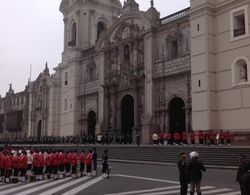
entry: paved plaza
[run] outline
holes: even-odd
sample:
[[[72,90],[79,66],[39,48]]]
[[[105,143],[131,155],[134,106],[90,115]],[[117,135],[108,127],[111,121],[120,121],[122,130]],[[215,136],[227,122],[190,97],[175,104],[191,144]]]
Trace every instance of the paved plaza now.
[[[112,173],[110,179],[104,179],[100,174],[101,167],[99,166],[99,176],[95,177],[69,178],[58,180],[49,180],[33,182],[29,183],[29,182],[14,184],[8,184],[0,183],[0,195],[45,195],[55,194],[60,195],[90,194],[95,195],[127,195],[131,194],[144,195],[161,195],[168,194],[170,195],[179,194],[178,172],[177,167],[173,166],[139,164],[123,163],[111,163],[112,169]],[[240,193],[237,183],[235,181],[235,170],[217,169],[209,169],[204,174],[203,178],[202,189],[203,194],[230,195],[239,195]]]

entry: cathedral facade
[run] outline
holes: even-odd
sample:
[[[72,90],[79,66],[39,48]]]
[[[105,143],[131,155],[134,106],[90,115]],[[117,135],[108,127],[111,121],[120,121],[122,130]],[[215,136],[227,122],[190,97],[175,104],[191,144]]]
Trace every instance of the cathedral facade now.
[[[250,42],[249,35],[249,0],[236,1],[222,0],[218,1],[210,0],[191,0],[191,7],[162,18],[151,0],[148,11],[140,11],[138,5],[135,0],[126,0],[122,6],[119,0],[62,0],[60,8],[64,18],[64,50],[62,54],[62,62],[54,69],[56,74],[50,75],[47,65],[37,79],[29,84],[24,92],[27,103],[21,108],[23,112],[21,130],[23,134],[30,136],[44,136],[48,135],[65,136],[108,134],[129,136],[134,140],[135,136],[139,134],[143,143],[150,143],[153,132],[178,132],[194,130],[218,130],[222,129],[231,131],[238,142],[247,142],[250,131],[250,122],[248,118],[250,110],[249,63],[250,56],[249,51]],[[8,111],[0,106],[0,120],[3,124],[0,130],[4,133],[9,132],[5,124]],[[8,92],[6,97],[1,99],[0,105],[5,105],[9,97]]]

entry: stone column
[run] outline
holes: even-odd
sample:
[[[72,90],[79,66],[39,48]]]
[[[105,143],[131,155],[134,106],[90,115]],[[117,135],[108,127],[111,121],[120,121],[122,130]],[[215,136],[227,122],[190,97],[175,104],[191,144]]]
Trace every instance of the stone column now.
[[[100,78],[99,76],[100,85],[98,93],[98,111],[97,115],[98,119],[96,126],[96,134],[101,133],[101,129],[103,125],[104,121],[105,111],[105,101],[104,86],[105,82],[104,78],[105,68],[105,59],[104,52],[101,52],[100,54],[99,63],[100,61],[99,72]]]
[[[186,125],[185,123],[186,131],[187,132],[191,130],[191,121],[190,112],[191,114],[190,110],[191,110],[189,106],[188,106],[184,108],[185,110],[185,121]]]
[[[166,109],[165,114],[165,126],[166,132],[170,132],[170,126],[169,121],[170,123],[169,112],[169,111],[170,110]]]
[[[145,115],[142,130],[142,143],[147,144],[151,142],[151,137],[153,130],[154,127],[155,129],[155,124],[152,123],[153,117],[153,107],[154,103],[153,84],[154,86],[152,73],[153,71],[153,40],[152,33],[148,33],[145,38],[144,41],[144,55],[145,75],[145,97],[144,101],[145,107]]]
[[[64,23],[64,52],[66,50],[67,44],[68,40],[67,42],[68,38],[67,27],[68,23],[68,19],[66,18],[63,19]]]

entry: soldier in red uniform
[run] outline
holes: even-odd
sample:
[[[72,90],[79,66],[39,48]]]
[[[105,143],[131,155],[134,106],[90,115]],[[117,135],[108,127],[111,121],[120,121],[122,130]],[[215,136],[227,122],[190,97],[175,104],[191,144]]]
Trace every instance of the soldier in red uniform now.
[[[85,170],[86,156],[85,152],[83,149],[79,156],[80,166],[80,172],[83,177]]]
[[[87,175],[90,176],[92,169],[92,159],[93,161],[92,156],[92,150],[89,150],[89,151],[86,157],[86,161],[87,171]]]
[[[167,132],[165,136],[166,142],[166,144],[172,144],[171,140],[171,136],[172,137],[170,132]]]
[[[20,176],[19,180],[22,182],[25,182],[26,170],[27,172],[28,164],[28,159],[26,151],[22,151],[20,157],[19,155],[20,170]]]
[[[58,179],[58,175],[59,163],[60,165],[59,160],[59,155],[58,151],[55,151],[52,156],[52,160],[53,170],[53,179]]]
[[[192,145],[195,144],[195,134],[193,130],[191,130],[189,134],[190,141]]]
[[[174,143],[178,145],[180,142],[180,135],[178,131],[175,131],[174,134]]]
[[[11,152],[8,150],[6,150],[4,161],[3,166],[5,170],[5,176],[4,180],[6,183],[10,183],[10,175],[11,177],[13,167],[12,156]]]
[[[3,167],[4,161],[4,159],[5,157],[2,149],[0,149],[0,182],[3,180],[5,171]]]
[[[208,137],[210,145],[214,145],[214,135],[215,137],[213,130],[209,130],[208,135]]]
[[[222,144],[224,144],[225,136],[225,132],[222,130],[220,130],[219,135],[220,140],[220,144],[224,145]]]
[[[17,183],[18,181],[18,177],[20,170],[20,164],[19,159],[20,153],[16,151],[13,150],[12,152],[13,154],[12,160],[14,172],[12,181],[13,183]]]
[[[66,177],[69,177],[70,175],[70,170],[71,168],[70,161],[73,151],[69,151],[71,152],[66,152],[65,163]]]
[[[199,144],[203,145],[204,144],[205,136],[203,131],[201,130],[200,130],[198,135],[199,139]]]
[[[160,132],[159,135],[159,145],[163,145],[164,143],[164,136],[162,132]]]
[[[183,131],[182,134],[182,142],[185,146],[187,143],[187,135],[186,131]]]
[[[225,134],[225,138],[228,145],[231,145],[231,140],[232,136],[230,132],[228,130]]]
[[[78,160],[77,154],[77,150],[75,150],[72,154],[70,161],[70,162],[72,169],[72,177],[76,177],[77,165],[77,158]]]
[[[51,151],[47,151],[45,155],[45,168],[46,166],[45,170],[44,179],[46,179],[51,178],[52,172],[52,164],[51,155]]]
[[[65,155],[63,150],[62,149],[59,153],[59,177],[61,180],[64,176],[64,172],[65,162]]]
[[[38,174],[39,170],[38,172],[39,160],[39,153],[38,155],[39,151],[38,150],[34,150],[36,151],[32,154],[33,164],[33,168],[34,174],[36,179],[38,179]]]
[[[40,151],[38,155],[37,170],[38,175],[37,179],[40,181],[43,180],[43,170],[45,165],[45,161],[44,152],[42,151]]]

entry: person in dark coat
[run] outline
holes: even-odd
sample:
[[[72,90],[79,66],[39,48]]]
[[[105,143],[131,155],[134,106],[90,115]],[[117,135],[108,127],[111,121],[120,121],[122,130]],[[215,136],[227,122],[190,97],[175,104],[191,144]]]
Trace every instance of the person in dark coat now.
[[[179,171],[179,179],[181,188],[180,189],[180,195],[187,195],[188,183],[189,177],[188,172],[188,168],[186,160],[186,154],[183,152],[182,151],[179,155],[180,159],[177,164]]]
[[[109,171],[108,156],[108,150],[106,149],[105,148],[104,153],[102,157],[102,176],[105,178],[109,178]]]
[[[243,184],[242,178],[245,173],[247,172],[247,165],[246,156],[244,154],[240,154],[239,157],[239,166],[237,172],[236,180],[239,184],[240,186],[241,194],[244,195]]]
[[[243,194],[246,195],[250,195],[250,162],[248,162],[247,165],[247,171],[242,177],[242,186]]]
[[[199,161],[199,155],[196,151],[190,153],[191,160],[188,165],[188,171],[190,175],[190,195],[194,195],[195,190],[196,188],[197,195],[201,195],[201,187],[202,171],[206,171],[206,169],[201,161]]]
[[[93,148],[92,158],[93,162],[93,173],[92,171],[93,175],[93,176],[97,176],[97,155],[96,148]]]

